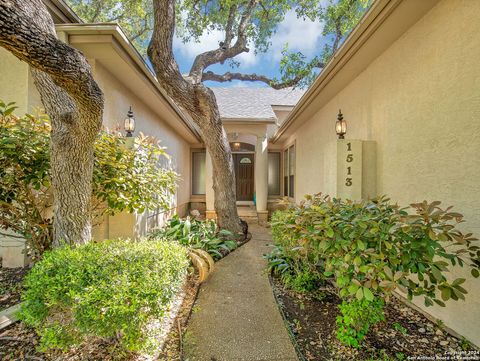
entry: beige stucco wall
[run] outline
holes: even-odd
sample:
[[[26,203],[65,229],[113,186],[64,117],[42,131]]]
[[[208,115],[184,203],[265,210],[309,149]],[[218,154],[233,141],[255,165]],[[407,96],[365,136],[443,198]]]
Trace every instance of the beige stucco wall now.
[[[104,126],[112,130],[120,128],[123,132],[123,121],[131,104],[136,120],[136,126],[135,135],[142,133],[153,136],[161,140],[161,144],[167,148],[167,153],[172,157],[168,160],[165,160],[165,166],[171,167],[177,171],[181,177],[176,195],[172,200],[172,212],[164,215],[167,217],[176,210],[185,213],[186,207],[190,200],[190,146],[179,134],[162,120],[160,115],[143,102],[140,96],[131,92],[127,87],[116,79],[102,64],[91,59],[88,60],[93,63],[95,78],[105,95],[104,120]],[[144,233],[147,226],[147,214],[137,216],[135,226],[135,235]],[[120,227],[124,225],[130,229],[130,222],[124,221],[117,222],[118,216],[114,223],[116,228]],[[119,234],[118,228],[114,233]],[[110,232],[112,228],[110,224]]]
[[[377,193],[388,195],[403,205],[422,200],[441,200],[444,206],[452,205],[465,216],[466,222],[461,227],[480,236],[480,159],[478,152],[480,145],[480,28],[480,1],[462,0],[443,0],[395,42],[364,71],[317,113],[313,118],[302,125],[287,142],[296,141],[297,147],[296,192],[297,200],[307,193],[322,192],[334,194],[336,186],[335,161],[336,157],[334,123],[340,107],[348,124],[347,139],[375,140],[377,144]],[[467,277],[466,287],[469,291],[466,302],[450,302],[446,308],[432,307],[427,309],[433,316],[441,319],[449,326],[480,346],[480,281],[474,279],[461,269],[455,269],[452,275]]]
[[[28,85],[29,69],[27,64],[19,60],[5,49],[0,48],[0,100],[7,102],[16,102],[17,109],[15,114],[25,114],[28,110]]]
[[[148,135],[154,136],[161,140],[171,158],[165,161],[165,166],[173,167],[180,175],[179,187],[176,194],[172,199],[172,211],[156,217],[161,221],[177,211],[183,215],[188,211],[188,204],[190,200],[190,146],[183,138],[162,119],[162,115],[156,112],[143,102],[140,95],[132,93],[128,88],[109,73],[107,69],[94,59],[90,59],[95,78],[105,94],[104,125],[113,131],[118,125],[123,133],[123,121],[131,104],[137,121],[135,135],[141,132]],[[32,112],[41,106],[40,96],[34,85],[28,66],[0,47],[0,99],[8,102],[15,101],[18,107],[16,114],[22,115],[27,112]],[[120,215],[111,219],[105,224],[94,229],[94,235],[98,238],[103,238],[107,235],[111,234],[115,235],[136,236],[143,234],[147,228],[147,218],[149,214],[145,213],[131,219],[126,215]],[[135,227],[132,231],[132,221]]]

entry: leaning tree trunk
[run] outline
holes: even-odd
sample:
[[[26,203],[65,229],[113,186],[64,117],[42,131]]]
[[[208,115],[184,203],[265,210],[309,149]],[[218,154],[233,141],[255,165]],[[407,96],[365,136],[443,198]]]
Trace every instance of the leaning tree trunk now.
[[[148,54],[158,78],[162,85],[170,96],[185,109],[199,127],[207,150],[211,156],[213,171],[213,185],[215,200],[215,208],[217,215],[217,222],[221,228],[236,232],[241,230],[236,204],[235,178],[232,155],[228,140],[220,118],[217,104],[213,92],[199,81],[185,79],[182,75],[174,58],[172,46],[175,26],[175,0],[153,0],[154,10],[154,29],[151,41],[148,48]]]
[[[91,186],[93,167],[93,148],[95,139],[101,127],[103,110],[103,94],[93,78],[90,67],[82,54],[57,39],[53,21],[45,6],[41,0],[0,0],[0,45],[31,66],[34,81],[52,123],[51,144],[51,169],[54,198],[54,247],[64,242],[70,244],[83,243],[91,239],[91,222],[89,210],[91,195]]]

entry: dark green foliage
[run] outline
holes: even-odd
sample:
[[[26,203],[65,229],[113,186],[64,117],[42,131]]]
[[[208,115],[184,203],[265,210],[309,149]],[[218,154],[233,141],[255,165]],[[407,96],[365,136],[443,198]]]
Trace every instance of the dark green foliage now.
[[[42,349],[53,348],[64,349],[86,342],[92,337],[105,339],[116,342],[124,349],[134,351],[151,351],[155,346],[155,330],[147,329],[151,322],[165,314],[171,301],[184,281],[189,263],[186,249],[178,244],[165,242],[115,240],[83,245],[76,248],[66,247],[47,252],[26,277],[22,308],[20,316],[25,323],[35,328],[41,338]]]
[[[216,261],[235,249],[238,245],[233,234],[226,230],[220,230],[214,220],[207,220],[203,221],[188,217],[183,220],[176,214],[168,223],[165,227],[154,231],[148,237],[154,239],[174,240],[185,246],[196,249],[201,249],[207,251]]]
[[[471,234],[463,234],[456,226],[464,220],[461,214],[451,211],[451,207],[444,210],[439,207],[440,202],[410,204],[410,208],[400,208],[384,197],[366,202],[343,201],[319,195],[310,196],[299,205],[290,205],[286,211],[277,211],[272,218],[272,231],[275,242],[275,249],[268,257],[270,268],[286,282],[298,278],[333,283],[340,297],[345,300],[365,300],[371,302],[377,297],[388,300],[393,290],[398,289],[406,293],[409,299],[418,296],[424,296],[426,306],[437,304],[444,307],[444,301],[463,299],[467,291],[461,286],[465,280],[461,278],[450,281],[446,276],[452,266],[469,266],[473,276],[478,276],[480,250]]]
[[[51,215],[53,203],[53,192],[51,188],[50,161],[50,125],[48,117],[42,114],[36,116],[26,115],[20,118],[13,115],[14,103],[6,104],[0,101],[0,234],[3,229],[15,232],[27,239],[31,255],[40,255],[51,246],[53,221]],[[125,144],[125,138],[121,135],[101,130],[95,143],[95,157],[93,173],[91,205],[90,209],[93,225],[101,223],[105,214],[113,215],[123,211],[140,213],[148,209],[171,209],[171,195],[175,192],[176,186],[177,174],[168,167],[160,167],[168,159],[168,155],[156,139],[142,135],[135,137],[134,144],[130,147]]]
[[[337,316],[336,322],[337,324],[337,338],[343,343],[349,346],[356,347],[360,347],[361,343],[368,332],[370,327],[371,326],[385,319],[383,311],[384,303],[383,299],[375,298],[374,300],[370,301],[366,299],[358,300],[354,299],[349,302],[343,301],[339,308],[341,314]]]

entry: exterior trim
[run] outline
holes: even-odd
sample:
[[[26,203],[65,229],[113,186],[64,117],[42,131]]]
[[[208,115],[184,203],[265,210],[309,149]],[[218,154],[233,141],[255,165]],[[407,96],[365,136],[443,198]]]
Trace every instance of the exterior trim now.
[[[328,85],[336,84],[340,90],[360,73],[382,52],[414,23],[436,4],[439,0],[376,0],[371,7],[353,30],[321,72],[313,84],[302,97],[271,140],[272,143],[278,142],[289,128],[296,123],[298,123],[300,118],[314,106],[320,106],[318,97]],[[401,25],[395,24],[394,31],[390,30],[380,38],[372,39],[377,47],[374,53],[369,54],[369,58],[355,65],[350,74],[343,74],[336,78],[345,66],[353,61],[359,50],[363,50],[363,46],[373,35],[377,35],[387,19],[402,5],[401,18]],[[325,95],[327,103],[338,91],[334,90]]]
[[[276,118],[225,118],[221,117],[222,122],[232,124],[276,124]]]
[[[135,67],[149,82],[156,90],[162,99],[164,99],[178,116],[180,120],[195,138],[200,142],[202,141],[200,135],[178,105],[168,96],[152,71],[132,44],[121,28],[116,23],[105,23],[103,24],[60,24],[56,26],[57,32],[64,32],[69,35],[111,35],[114,44],[119,46],[126,54]]]
[[[62,0],[43,0],[43,2],[50,12],[56,15],[60,19],[67,23],[84,23],[79,16]]]

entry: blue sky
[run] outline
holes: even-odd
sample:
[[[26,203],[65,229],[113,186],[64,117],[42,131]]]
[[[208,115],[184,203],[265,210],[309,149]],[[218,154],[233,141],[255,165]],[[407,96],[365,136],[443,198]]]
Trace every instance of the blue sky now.
[[[279,64],[281,56],[281,51],[285,43],[288,43],[291,50],[300,51],[309,58],[319,53],[322,46],[322,31],[323,27],[322,23],[297,18],[295,11],[292,10],[286,14],[284,21],[279,25],[276,33],[271,40],[272,45],[267,53],[263,54],[255,55],[253,49],[248,53],[244,53],[234,58],[241,63],[240,68],[232,70],[227,64],[223,65],[215,65],[207,69],[219,73],[223,73],[226,71],[236,71],[246,73],[252,73],[263,74],[272,77],[279,76]],[[203,34],[199,43],[190,42],[184,45],[179,38],[174,40],[174,54],[182,72],[187,74],[194,59],[198,53],[217,48],[219,41],[223,41],[223,33],[216,31]],[[265,84],[257,82],[257,83],[233,81],[225,83],[207,82],[207,86],[266,86]]]

